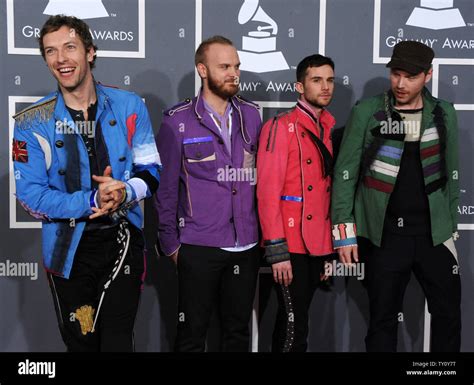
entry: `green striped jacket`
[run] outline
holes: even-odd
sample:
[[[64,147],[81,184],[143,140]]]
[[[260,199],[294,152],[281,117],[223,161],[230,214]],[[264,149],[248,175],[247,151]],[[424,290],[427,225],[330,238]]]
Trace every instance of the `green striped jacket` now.
[[[334,171],[331,208],[333,244],[335,248],[357,245],[357,235],[367,238],[374,244],[380,247],[386,209],[396,181],[403,152],[405,135],[386,128],[397,126],[392,122],[401,122],[401,117],[393,108],[393,95],[389,92],[364,100],[355,104],[345,130]],[[457,207],[459,202],[457,123],[456,114],[452,104],[433,97],[425,87],[423,91],[423,110],[420,137],[420,156],[424,175],[425,189],[428,197],[431,221],[431,236],[435,246],[451,238],[457,229]]]

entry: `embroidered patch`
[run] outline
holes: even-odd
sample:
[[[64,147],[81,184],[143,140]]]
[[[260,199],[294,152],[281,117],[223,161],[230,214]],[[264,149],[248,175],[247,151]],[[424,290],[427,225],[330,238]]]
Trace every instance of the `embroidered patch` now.
[[[82,334],[85,335],[89,332],[92,332],[93,325],[93,321],[95,310],[89,305],[83,305],[75,311],[75,319],[79,321],[81,329]]]
[[[25,141],[19,141],[14,139],[12,145],[12,160],[15,161],[23,163],[28,163],[28,159],[27,142]]]

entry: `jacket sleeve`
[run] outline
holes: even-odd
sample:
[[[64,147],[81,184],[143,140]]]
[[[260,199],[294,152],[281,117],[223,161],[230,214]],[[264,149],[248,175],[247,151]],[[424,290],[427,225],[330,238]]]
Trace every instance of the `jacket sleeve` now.
[[[46,220],[61,219],[81,218],[92,214],[91,206],[96,206],[92,203],[95,191],[77,191],[73,193],[62,192],[50,186],[45,154],[39,142],[41,139],[47,147],[47,139],[34,132],[31,128],[20,128],[15,124],[13,145],[18,150],[20,145],[24,155],[20,157],[13,155],[13,162],[16,187],[16,197],[25,210],[36,219]]]
[[[447,180],[449,195],[449,201],[451,216],[453,227],[452,232],[454,233],[457,231],[458,217],[459,193],[460,195],[459,184],[459,161],[458,156],[459,152],[458,141],[458,128],[456,112],[454,108],[450,103],[445,109],[446,117],[447,141],[446,146],[447,149],[446,154]]]
[[[169,117],[165,115],[157,137],[157,142],[158,148],[162,157],[163,165],[160,186],[155,198],[155,207],[158,217],[158,224],[159,242],[164,253],[169,256],[179,249],[180,245],[179,237],[178,220],[179,183],[181,167],[182,147],[177,128],[172,125]]]
[[[132,177],[126,182],[133,187],[133,198],[129,195],[127,189],[127,202],[132,199],[139,200],[150,197],[158,188],[160,180],[161,160],[156,145],[150,119],[147,108],[141,99],[136,95],[134,95],[135,101],[133,111],[127,118],[126,124],[127,128],[127,138],[132,149],[133,162]]]
[[[334,170],[331,206],[331,214],[333,226],[332,230],[333,246],[335,249],[348,246],[357,246],[356,227],[354,215],[354,207],[355,195],[359,179],[359,175],[364,148],[364,140],[368,117],[360,104],[353,107],[348,123],[347,122]]]
[[[284,188],[288,158],[288,129],[283,122],[283,119],[276,120],[271,119],[264,124],[261,131],[258,149],[257,160],[257,196],[259,217],[264,241],[271,241],[285,238],[285,233],[283,219],[280,207],[282,193]]]

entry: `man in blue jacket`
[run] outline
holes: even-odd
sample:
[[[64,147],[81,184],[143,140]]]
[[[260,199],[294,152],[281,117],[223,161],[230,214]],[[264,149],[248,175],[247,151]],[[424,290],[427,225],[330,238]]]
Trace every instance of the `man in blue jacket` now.
[[[154,193],[159,183],[160,162],[147,110],[141,99],[134,94],[95,83],[92,73],[96,57],[96,49],[87,25],[78,18],[62,16],[51,16],[43,26],[39,39],[40,51],[58,85],[58,90],[14,116],[15,124],[12,154],[16,178],[16,196],[23,207],[34,217],[42,220],[43,244],[43,259],[52,292],[61,334],[69,351],[133,351],[133,329],[144,271],[144,240],[141,228],[143,216],[138,202]]]
[[[207,328],[214,306],[218,304],[222,330],[222,351],[249,351],[249,334],[248,325],[251,313],[259,264],[258,229],[255,194],[255,159],[261,123],[258,106],[237,96],[240,71],[238,54],[231,41],[221,36],[216,36],[202,42],[195,55],[195,64],[202,81],[202,88],[194,99],[189,99],[165,111],[157,142],[164,165],[160,188],[156,196],[157,210],[159,221],[159,238],[162,251],[177,263],[179,286],[179,309],[177,337],[175,347],[176,351],[204,351]]]

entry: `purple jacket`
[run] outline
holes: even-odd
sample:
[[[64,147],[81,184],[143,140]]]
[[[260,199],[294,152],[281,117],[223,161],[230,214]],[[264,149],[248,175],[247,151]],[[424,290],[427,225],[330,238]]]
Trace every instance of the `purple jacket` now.
[[[246,245],[258,241],[258,228],[255,187],[256,180],[255,163],[259,133],[261,128],[261,120],[257,105],[238,96],[231,98],[232,114],[232,150],[230,155],[226,148],[219,129],[205,109],[200,93],[193,99],[188,99],[166,111],[157,138],[157,143],[163,167],[159,189],[155,197],[155,206],[158,216],[159,241],[164,254],[170,255],[179,248],[181,243],[215,247],[232,247],[236,245]]]

